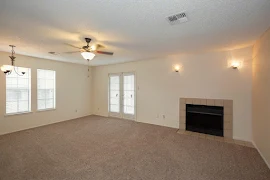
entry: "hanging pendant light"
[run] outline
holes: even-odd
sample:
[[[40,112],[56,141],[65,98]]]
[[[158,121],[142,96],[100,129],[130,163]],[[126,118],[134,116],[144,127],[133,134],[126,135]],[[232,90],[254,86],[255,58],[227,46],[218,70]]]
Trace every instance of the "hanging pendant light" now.
[[[18,71],[18,67],[15,66],[15,58],[17,58],[13,55],[15,54],[14,47],[17,47],[13,45],[8,45],[12,48],[11,53],[12,53],[11,56],[9,56],[11,60],[11,65],[5,65],[1,66],[1,71],[3,71],[6,75],[10,75],[13,71],[16,72],[17,75],[22,76],[26,73],[24,71],[20,72]]]

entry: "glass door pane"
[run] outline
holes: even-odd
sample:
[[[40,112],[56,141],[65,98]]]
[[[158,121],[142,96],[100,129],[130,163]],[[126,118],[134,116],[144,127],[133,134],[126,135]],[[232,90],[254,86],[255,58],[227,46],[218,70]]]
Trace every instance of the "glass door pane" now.
[[[132,73],[124,73],[123,76],[123,117],[126,118],[131,119],[135,119],[135,75]]]
[[[110,116],[113,116],[120,117],[120,75],[116,74],[113,74],[109,76],[109,110]]]

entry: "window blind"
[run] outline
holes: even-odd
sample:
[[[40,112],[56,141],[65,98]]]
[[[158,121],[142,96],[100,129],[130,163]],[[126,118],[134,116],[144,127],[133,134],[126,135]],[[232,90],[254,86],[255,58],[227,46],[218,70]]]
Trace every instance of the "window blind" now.
[[[31,69],[27,68],[23,68],[25,72],[24,76],[17,75],[16,72],[12,71],[11,75],[6,75],[6,114],[11,114],[29,112],[31,111]],[[20,67],[15,67],[17,71],[20,71]]]
[[[47,70],[39,69],[37,71],[37,95],[38,103],[37,101],[38,106],[38,110],[54,109],[55,107],[55,71],[51,70]]]

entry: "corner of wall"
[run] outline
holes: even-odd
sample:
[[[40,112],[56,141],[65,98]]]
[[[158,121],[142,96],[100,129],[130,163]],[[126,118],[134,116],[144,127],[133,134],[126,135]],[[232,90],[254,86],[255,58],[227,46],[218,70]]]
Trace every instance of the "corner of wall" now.
[[[266,30],[256,42],[253,48],[252,61],[252,140],[254,145],[270,169],[270,142],[265,138],[270,136],[269,125],[269,120],[270,114],[269,110],[270,106],[269,95],[270,86],[266,82],[270,77],[269,71],[270,67],[270,61],[269,63],[270,53],[270,29]]]
[[[253,145],[259,153],[262,158],[270,170],[270,163],[268,163],[268,162],[264,156],[263,155],[259,148],[257,146],[255,142],[253,140],[252,143]]]

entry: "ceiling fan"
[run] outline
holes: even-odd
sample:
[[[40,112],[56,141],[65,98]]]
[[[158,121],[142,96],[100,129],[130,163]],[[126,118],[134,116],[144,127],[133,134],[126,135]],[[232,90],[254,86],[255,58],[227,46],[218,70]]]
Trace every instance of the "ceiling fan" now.
[[[112,55],[115,53],[111,52],[101,51],[98,49],[103,48],[105,47],[99,44],[94,45],[90,46],[89,45],[90,41],[91,43],[91,38],[85,38],[85,40],[87,44],[87,45],[80,48],[80,47],[75,46],[68,44],[67,45],[81,50],[78,51],[64,52],[69,54],[74,53],[81,52],[81,56],[82,55],[84,59],[88,60],[92,60],[95,56],[95,53],[100,54],[108,55]]]

